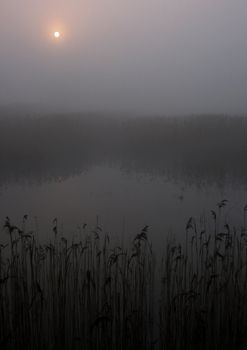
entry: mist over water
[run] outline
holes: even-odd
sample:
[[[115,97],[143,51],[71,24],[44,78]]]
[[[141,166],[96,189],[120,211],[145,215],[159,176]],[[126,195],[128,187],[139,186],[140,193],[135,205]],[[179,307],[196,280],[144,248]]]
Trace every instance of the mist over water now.
[[[20,349],[151,350],[186,350],[247,349],[247,308],[247,112],[247,40],[247,0],[0,0],[0,311],[0,348],[5,350]]]
[[[62,114],[31,117],[15,116],[9,110],[9,115],[0,119],[0,157],[1,161],[0,192],[0,201],[1,221],[8,215],[16,222],[21,222],[23,215],[27,214],[31,217],[30,226],[39,227],[39,238],[44,239],[50,235],[54,217],[58,218],[60,233],[71,238],[79,237],[82,226],[86,223],[93,228],[97,221],[108,232],[112,233],[117,242],[130,239],[146,225],[150,226],[149,231],[154,246],[161,248],[170,234],[183,240],[186,222],[190,216],[211,218],[210,210],[214,209],[222,199],[229,199],[229,206],[224,214],[226,222],[241,224],[243,220],[242,214],[246,201],[247,169],[245,160],[247,146],[246,142],[247,120],[243,117],[206,116],[170,118],[146,118],[116,115],[107,116],[100,114]]]

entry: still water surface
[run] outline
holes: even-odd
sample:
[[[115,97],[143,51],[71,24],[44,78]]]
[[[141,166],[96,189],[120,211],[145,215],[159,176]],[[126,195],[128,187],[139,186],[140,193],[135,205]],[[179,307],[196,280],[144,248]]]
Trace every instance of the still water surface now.
[[[247,201],[247,195],[244,184],[235,185],[229,184],[220,186],[216,183],[208,183],[200,186],[192,181],[180,180],[172,180],[171,176],[161,175],[152,175],[145,173],[124,170],[117,166],[102,164],[92,166],[80,174],[69,176],[65,178],[59,178],[41,181],[26,179],[26,181],[14,181],[2,184],[0,191],[0,214],[2,224],[8,215],[15,224],[21,223],[24,214],[28,214],[30,228],[35,228],[39,239],[46,239],[52,232],[52,222],[54,218],[58,218],[60,234],[75,238],[81,235],[83,223],[87,223],[87,227],[91,229],[98,223],[118,243],[134,237],[145,225],[149,225],[149,236],[155,246],[162,245],[171,233],[179,238],[184,237],[186,222],[191,215],[199,219],[202,214],[211,219],[210,209],[215,210],[217,202],[225,198],[229,200],[224,212],[225,219],[240,225],[243,221],[243,208]]]

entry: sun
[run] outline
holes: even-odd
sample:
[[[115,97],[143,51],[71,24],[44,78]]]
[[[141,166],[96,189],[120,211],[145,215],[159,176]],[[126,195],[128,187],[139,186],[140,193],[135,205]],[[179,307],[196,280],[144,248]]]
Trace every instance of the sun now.
[[[61,35],[59,31],[55,31],[53,34],[54,38],[58,39],[62,36]]]

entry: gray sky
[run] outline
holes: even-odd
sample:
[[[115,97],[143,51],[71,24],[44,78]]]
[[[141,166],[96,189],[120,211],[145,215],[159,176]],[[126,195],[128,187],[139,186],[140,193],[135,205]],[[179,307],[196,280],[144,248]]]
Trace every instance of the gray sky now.
[[[247,113],[247,0],[241,0],[59,0],[0,0],[0,104],[36,104],[70,110],[113,110],[134,111],[142,113],[187,114],[192,113]],[[57,41],[51,36],[55,30],[61,31],[61,38]]]

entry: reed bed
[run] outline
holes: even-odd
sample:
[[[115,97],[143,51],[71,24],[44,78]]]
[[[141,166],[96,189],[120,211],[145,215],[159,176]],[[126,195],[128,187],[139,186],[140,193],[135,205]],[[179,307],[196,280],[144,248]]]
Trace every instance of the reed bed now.
[[[90,235],[86,235],[84,240],[70,245],[64,236],[58,239],[56,222],[53,230],[55,235],[53,242],[46,245],[38,245],[33,234],[28,234],[10,223],[10,219],[6,219],[5,228],[10,237],[10,246],[1,246],[0,293],[0,349],[139,349],[149,349],[152,341],[153,305],[153,286],[152,251],[146,237],[146,228],[134,238],[132,250],[127,251],[119,247],[112,248],[108,235],[102,236],[101,228],[97,227]],[[10,248],[5,259],[3,250]]]
[[[213,222],[212,232],[207,232],[207,226],[204,219],[198,225],[194,218],[190,218],[186,226],[186,241],[184,245],[167,243],[165,256],[163,256],[161,289],[162,289],[159,313],[160,319],[161,349],[203,349],[207,350],[230,349],[247,349],[247,232],[244,226],[237,230],[221,219],[223,209],[228,200],[222,200],[218,205],[218,211],[211,211]],[[247,205],[243,212],[245,223]]]
[[[212,211],[212,223],[210,227],[205,219],[197,223],[194,218],[190,218],[186,226],[184,240],[181,244],[168,241],[160,264],[155,263],[155,257],[148,239],[148,226],[135,236],[129,248],[113,247],[108,237],[98,225],[91,233],[85,230],[82,241],[69,243],[67,238],[59,236],[56,219],[53,226],[54,237],[49,244],[38,244],[34,234],[25,230],[25,216],[22,229],[11,224],[10,219],[6,218],[4,229],[9,238],[9,245],[1,245],[0,254],[0,349],[162,349],[166,350],[213,349],[247,349],[247,232],[245,228],[245,216],[247,207],[243,208],[244,224],[238,230],[222,220],[222,212],[227,201],[223,201],[218,204],[218,211]]]

